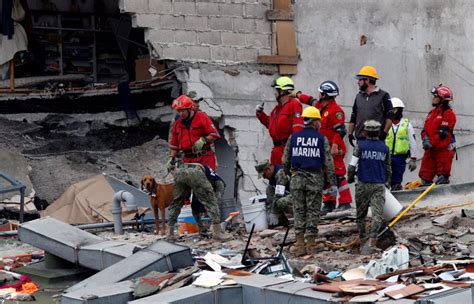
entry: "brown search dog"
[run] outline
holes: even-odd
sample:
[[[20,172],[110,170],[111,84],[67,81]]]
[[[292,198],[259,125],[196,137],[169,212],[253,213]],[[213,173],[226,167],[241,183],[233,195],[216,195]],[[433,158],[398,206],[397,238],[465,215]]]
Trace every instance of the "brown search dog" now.
[[[165,210],[170,204],[173,200],[173,184],[158,184],[154,178],[149,175],[144,175],[141,181],[141,189],[149,192],[150,196],[150,204],[153,210],[155,220],[156,232],[158,235],[160,230],[159,223],[158,209],[162,210],[161,211],[162,227],[161,231],[162,235],[166,235],[166,229]]]

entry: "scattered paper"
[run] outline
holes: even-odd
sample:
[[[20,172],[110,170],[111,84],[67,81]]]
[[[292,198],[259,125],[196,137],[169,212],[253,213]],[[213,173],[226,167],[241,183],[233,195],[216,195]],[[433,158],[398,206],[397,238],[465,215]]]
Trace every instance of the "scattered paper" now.
[[[385,280],[385,281],[390,283],[394,283],[398,282],[399,275],[396,275],[392,276]]]
[[[226,274],[221,272],[217,272],[209,271],[203,270],[200,275],[192,284],[192,285],[200,287],[208,288],[216,286],[220,284],[224,281],[223,278]]]

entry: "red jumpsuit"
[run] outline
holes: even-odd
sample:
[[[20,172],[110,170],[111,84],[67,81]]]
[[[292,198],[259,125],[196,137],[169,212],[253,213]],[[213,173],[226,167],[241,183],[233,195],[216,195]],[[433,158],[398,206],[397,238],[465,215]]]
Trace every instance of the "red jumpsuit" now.
[[[262,124],[268,129],[274,145],[271,152],[270,162],[274,165],[281,165],[284,150],[287,140],[292,133],[302,130],[304,126],[303,118],[301,117],[302,111],[302,106],[298,100],[291,97],[285,104],[278,103],[276,107],[272,111],[269,116],[263,112],[257,112],[257,117]]]
[[[452,144],[454,142],[453,131],[456,121],[456,116],[453,110],[449,107],[440,105],[429,112],[424,124],[424,127],[421,133],[422,139],[426,136],[429,138],[432,148],[424,152],[419,173],[419,177],[426,181],[432,181],[435,176],[450,176],[452,161],[455,154],[454,148]],[[447,135],[443,138],[440,137],[440,130],[447,130]]]
[[[215,171],[216,169],[216,157],[214,152],[212,149],[210,143],[205,145],[202,152],[198,153],[193,153],[192,148],[193,144],[202,137],[206,137],[210,135],[216,139],[220,138],[220,136],[212,121],[206,113],[202,112],[195,112],[191,120],[190,124],[184,123],[181,117],[174,123],[172,130],[171,139],[169,145],[172,150],[184,152],[183,161],[185,163],[200,163],[211,168]]]
[[[320,132],[327,137],[331,145],[336,144],[341,154],[333,155],[335,172],[337,179],[338,185],[339,200],[338,198],[339,205],[348,204],[352,203],[352,199],[348,183],[345,178],[346,170],[344,159],[347,149],[343,139],[339,133],[334,129],[339,125],[344,125],[345,119],[345,114],[341,107],[336,103],[335,99],[331,100],[324,108],[322,102],[318,102],[312,97],[304,94],[300,94],[299,99],[302,103],[313,105],[320,110],[321,118],[321,127]],[[336,197],[325,194],[323,196],[323,202],[336,202]]]

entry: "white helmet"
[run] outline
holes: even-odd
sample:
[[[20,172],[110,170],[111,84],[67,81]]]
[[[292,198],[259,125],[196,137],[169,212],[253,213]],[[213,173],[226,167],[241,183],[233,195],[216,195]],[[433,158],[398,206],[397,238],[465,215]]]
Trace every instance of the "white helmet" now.
[[[405,106],[402,100],[396,97],[392,97],[391,100],[393,108],[397,108],[399,107],[404,108]]]

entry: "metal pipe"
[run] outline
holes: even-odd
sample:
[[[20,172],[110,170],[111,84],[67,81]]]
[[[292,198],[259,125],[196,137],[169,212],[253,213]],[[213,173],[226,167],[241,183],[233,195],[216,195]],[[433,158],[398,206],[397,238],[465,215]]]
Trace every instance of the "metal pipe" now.
[[[123,234],[122,215],[122,210],[121,203],[124,202],[127,209],[133,211],[138,209],[137,205],[136,205],[134,196],[130,193],[126,191],[122,190],[115,193],[113,197],[112,204],[112,211],[114,223],[114,234]]]
[[[109,222],[105,222],[103,223],[99,223],[83,224],[75,226],[77,228],[84,230],[93,229],[104,228],[113,227],[115,223]],[[135,220],[126,221],[122,222],[122,226],[130,226],[143,223],[146,224],[155,224],[154,219],[148,219],[143,221],[139,220],[138,222]]]

